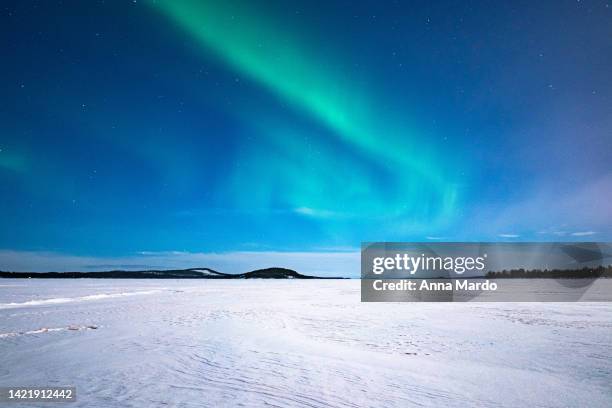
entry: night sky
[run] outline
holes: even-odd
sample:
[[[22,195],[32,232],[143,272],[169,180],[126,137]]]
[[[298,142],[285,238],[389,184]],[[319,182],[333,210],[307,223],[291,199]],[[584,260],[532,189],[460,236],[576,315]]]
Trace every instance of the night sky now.
[[[202,261],[223,267],[228,258],[241,260],[236,269],[286,263],[299,258],[302,271],[326,271],[323,259],[344,259],[364,241],[612,241],[612,7],[608,1],[409,2],[191,1],[149,1],[3,1],[0,13],[1,78],[0,111],[0,269],[161,267]]]

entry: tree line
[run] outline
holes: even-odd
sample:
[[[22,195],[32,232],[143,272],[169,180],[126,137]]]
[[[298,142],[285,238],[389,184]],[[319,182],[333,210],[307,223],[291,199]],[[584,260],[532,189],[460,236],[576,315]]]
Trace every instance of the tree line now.
[[[487,278],[545,278],[558,279],[593,278],[612,278],[612,265],[589,268],[585,267],[581,269],[536,269],[526,270],[522,268],[520,269],[505,270],[494,272],[496,271],[489,271],[486,275]]]

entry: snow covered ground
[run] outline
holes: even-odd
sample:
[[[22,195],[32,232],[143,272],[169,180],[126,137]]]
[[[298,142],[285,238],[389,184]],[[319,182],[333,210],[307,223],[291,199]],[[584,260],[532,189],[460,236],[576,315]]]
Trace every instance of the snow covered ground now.
[[[407,407],[411,406],[612,407],[612,303],[360,303],[359,281],[247,280],[150,281],[136,280],[0,280],[0,386],[77,386],[77,407],[152,407],[164,405],[183,407],[267,406],[332,407]]]

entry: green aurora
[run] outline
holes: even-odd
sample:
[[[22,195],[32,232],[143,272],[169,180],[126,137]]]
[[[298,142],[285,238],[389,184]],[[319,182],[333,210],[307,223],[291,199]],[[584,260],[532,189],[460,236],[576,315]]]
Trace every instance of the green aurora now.
[[[279,194],[281,203],[303,211],[304,215],[322,216],[359,214],[363,216],[409,216],[416,223],[427,219],[430,226],[438,219],[451,216],[458,200],[458,187],[449,170],[444,168],[440,156],[399,113],[377,110],[384,102],[373,92],[363,92],[363,87],[354,85],[331,67],[340,66],[326,59],[325,65],[308,44],[295,40],[299,36],[277,30],[277,25],[245,6],[233,7],[226,2],[172,1],[158,1],[152,4],[208,52],[212,51],[222,62],[288,103],[292,107],[328,130],[335,143],[343,143],[345,151],[358,150],[359,159],[347,154],[338,154],[330,145],[331,141],[306,135],[295,126],[255,115],[241,114],[265,139],[264,146],[255,146],[245,167],[235,175],[235,184],[241,195],[247,192],[256,206],[271,206],[272,197]],[[256,186],[245,187],[242,176],[256,177]],[[373,176],[367,166],[383,169],[382,176]],[[279,158],[271,162],[269,156],[276,151]]]

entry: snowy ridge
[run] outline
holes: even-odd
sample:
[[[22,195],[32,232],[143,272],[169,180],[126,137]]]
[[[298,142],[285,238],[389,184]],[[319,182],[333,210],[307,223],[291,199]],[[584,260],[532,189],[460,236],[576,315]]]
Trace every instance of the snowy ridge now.
[[[149,295],[159,293],[161,290],[152,290],[148,291],[140,291],[116,293],[107,293],[68,298],[64,297],[60,298],[52,298],[39,300],[39,299],[24,302],[4,303],[0,303],[0,309],[8,309],[32,306],[39,306],[61,304],[75,302],[91,301],[96,300],[118,298],[130,296]]]

